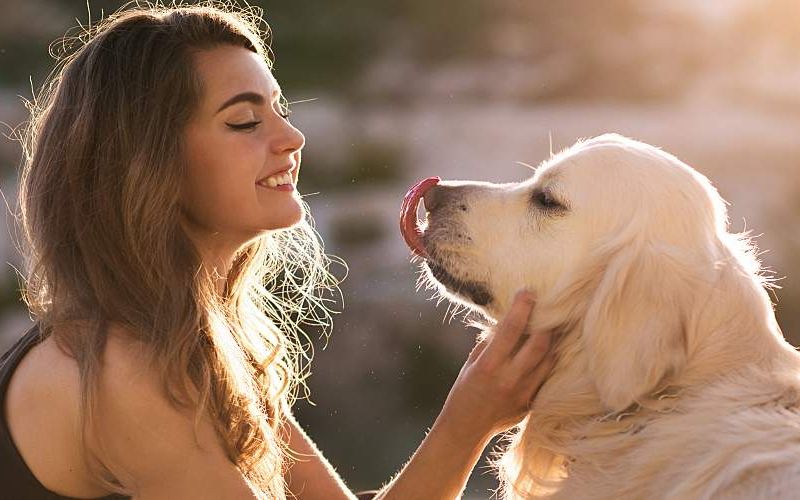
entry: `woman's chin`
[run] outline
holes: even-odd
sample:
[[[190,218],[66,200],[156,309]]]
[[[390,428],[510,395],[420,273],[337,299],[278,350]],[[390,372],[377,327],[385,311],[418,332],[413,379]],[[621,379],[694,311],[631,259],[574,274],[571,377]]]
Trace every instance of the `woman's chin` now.
[[[289,210],[283,211],[279,214],[273,214],[272,220],[267,225],[267,230],[278,230],[291,228],[299,224],[304,218],[304,212],[303,207],[298,204],[295,210]]]

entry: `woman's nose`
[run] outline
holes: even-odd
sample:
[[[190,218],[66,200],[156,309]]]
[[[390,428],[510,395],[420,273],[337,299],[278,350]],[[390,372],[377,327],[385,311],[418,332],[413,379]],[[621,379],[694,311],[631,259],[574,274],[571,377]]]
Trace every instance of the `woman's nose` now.
[[[283,120],[284,125],[278,135],[272,141],[273,153],[278,154],[289,152],[290,153],[301,150],[303,148],[305,141],[305,137],[299,129],[293,126],[290,122]]]

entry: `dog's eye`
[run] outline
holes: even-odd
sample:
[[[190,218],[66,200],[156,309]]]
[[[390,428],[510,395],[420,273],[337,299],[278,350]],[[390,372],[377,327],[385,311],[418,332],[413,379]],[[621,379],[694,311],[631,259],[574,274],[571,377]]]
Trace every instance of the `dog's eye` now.
[[[535,192],[533,198],[537,205],[543,208],[547,209],[551,209],[562,208],[563,206],[553,197],[549,191],[543,191],[545,190]]]

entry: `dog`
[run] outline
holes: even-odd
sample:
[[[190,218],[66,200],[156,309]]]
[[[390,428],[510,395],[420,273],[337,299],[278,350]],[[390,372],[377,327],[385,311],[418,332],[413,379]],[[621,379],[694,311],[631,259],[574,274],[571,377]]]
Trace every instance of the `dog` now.
[[[545,161],[524,182],[501,184],[425,179],[408,192],[401,214],[401,230],[411,250],[423,259],[424,275],[449,299],[474,310],[493,322],[508,310],[514,291],[525,287],[538,297],[528,329],[554,332],[556,364],[522,423],[511,433],[496,463],[503,498],[595,499],[800,499],[800,355],[782,336],[768,292],[773,281],[760,266],[755,246],[747,233],[729,233],[726,203],[706,177],[662,149],[615,134],[605,134],[576,144]],[[428,219],[420,225],[415,214],[422,200]]]

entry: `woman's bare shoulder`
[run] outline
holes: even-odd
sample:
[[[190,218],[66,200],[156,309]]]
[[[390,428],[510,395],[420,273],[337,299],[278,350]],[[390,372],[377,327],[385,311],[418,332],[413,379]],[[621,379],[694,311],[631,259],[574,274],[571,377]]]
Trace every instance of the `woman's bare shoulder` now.
[[[95,421],[87,436],[91,453],[124,485],[143,498],[253,498],[252,493],[241,473],[229,459],[209,417],[200,418],[195,428],[194,411],[174,408],[164,393],[160,373],[147,364],[147,347],[122,326],[114,325],[109,329],[98,375]],[[80,452],[83,448],[77,433],[81,384],[77,362],[56,341],[52,334],[30,351],[20,364],[12,380],[7,403],[9,407],[8,418],[14,440],[29,467],[46,488],[66,496],[81,497],[101,496],[108,493],[92,482],[89,472],[82,464]]]
[[[78,432],[81,383],[77,362],[57,345],[52,334],[35,346],[25,355],[16,368],[9,383],[5,401],[6,416],[10,434],[19,453],[33,474],[45,488],[65,496],[82,497],[102,496],[108,493],[93,481],[82,459],[82,447]]]
[[[29,469],[46,488],[66,496],[79,497],[101,496],[108,493],[95,483],[83,461],[84,444],[78,434],[82,385],[78,364],[67,346],[60,339],[89,333],[85,324],[73,323],[53,327],[46,338],[28,351],[15,369],[6,394],[5,407],[9,430],[16,447]],[[144,364],[145,347],[127,328],[114,324],[108,330],[99,368],[96,425],[88,430],[88,443],[92,452],[114,475],[125,474],[125,470],[117,465],[114,455],[93,446],[100,441],[115,446],[117,434],[105,436],[104,429],[127,424],[118,413],[123,410],[128,413],[131,422],[145,417],[145,409],[159,402],[157,378]]]

